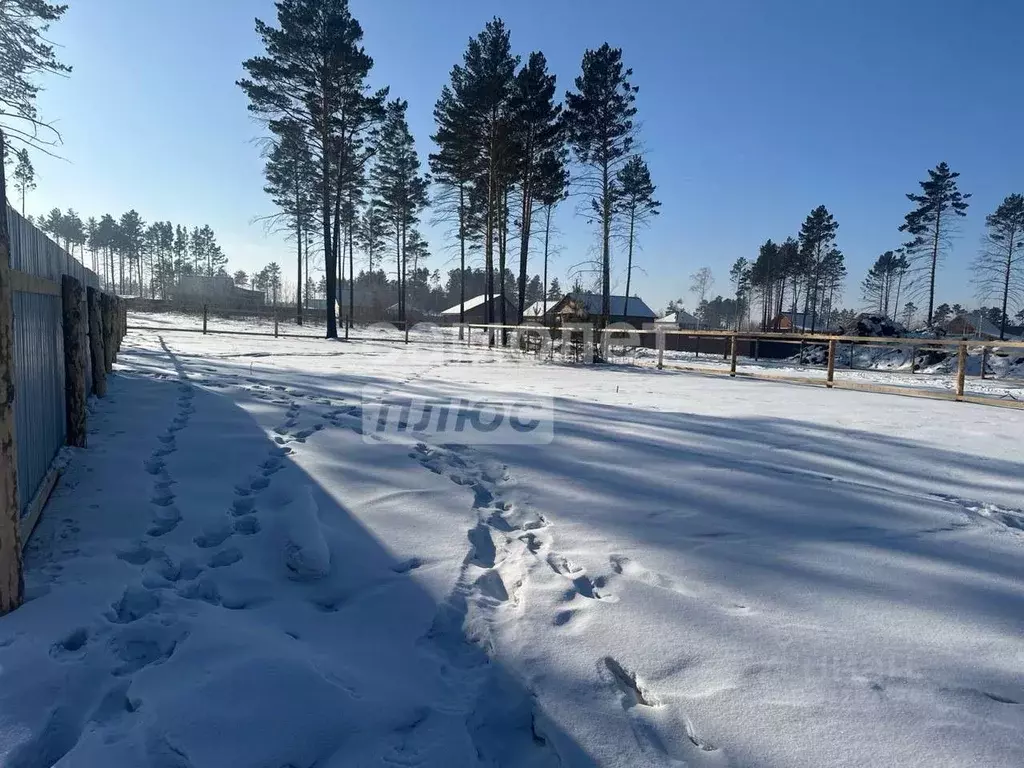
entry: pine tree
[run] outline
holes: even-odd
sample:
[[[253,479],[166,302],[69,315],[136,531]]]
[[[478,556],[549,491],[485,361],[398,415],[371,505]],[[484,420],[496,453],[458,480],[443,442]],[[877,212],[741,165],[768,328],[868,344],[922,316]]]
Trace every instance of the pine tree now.
[[[488,323],[494,322],[492,299],[495,295],[495,244],[499,246],[499,258],[503,259],[505,248],[503,222],[507,221],[507,189],[513,178],[514,160],[517,150],[510,121],[514,110],[515,74],[519,59],[511,53],[509,32],[501,19],[495,18],[486,24],[484,30],[469,41],[461,64],[453,67],[451,87],[452,109],[466,110],[472,119],[455,126],[460,132],[458,140],[466,145],[458,150],[475,154],[473,183],[464,194],[475,197],[481,210],[486,281],[486,318]],[[475,207],[473,202],[464,203],[464,214]],[[455,157],[451,161],[462,162],[461,158]]]
[[[120,263],[119,292],[124,293],[126,288],[130,291],[132,287],[132,271],[133,265],[138,267],[139,281],[138,285],[140,294],[142,290],[141,259],[145,225],[138,212],[133,209],[122,215],[117,228],[117,249],[121,258]],[[126,263],[128,268],[127,283],[125,281],[125,269]]]
[[[398,297],[398,320],[406,322],[406,289],[409,235],[427,201],[427,181],[419,172],[420,165],[406,118],[407,101],[395,100],[388,103],[385,119],[376,136],[376,162],[372,170],[373,192],[380,205],[381,211],[395,244]]]
[[[544,163],[548,155],[557,154],[563,145],[563,127],[561,119],[562,106],[555,102],[556,76],[547,72],[547,61],[542,53],[534,51],[516,77],[514,95],[514,135],[517,146],[517,177],[521,202],[519,226],[520,232],[520,257],[518,281],[518,320],[522,322],[525,305],[529,248],[535,205],[546,181]]]
[[[581,75],[575,79],[576,92],[567,92],[565,119],[568,141],[574,150],[579,163],[590,170],[578,180],[582,190],[590,199],[590,204],[601,229],[601,248],[600,267],[602,294],[602,325],[607,325],[610,313],[610,291],[612,222],[618,191],[616,173],[631,151],[634,141],[633,117],[636,113],[635,101],[638,88],[631,85],[632,70],[623,66],[621,49],[613,49],[606,43],[596,50],[587,50],[583,58]]]
[[[248,274],[242,270],[237,270],[233,275],[233,283],[237,286],[241,288],[247,287],[248,283]]]
[[[838,224],[825,206],[817,206],[806,218],[799,235],[800,251],[808,269],[806,286],[805,315],[810,313],[810,332],[815,333],[821,302],[828,290],[826,280],[828,273],[826,261],[834,249]]]
[[[994,212],[986,217],[986,232],[983,239],[983,248],[974,262],[974,282],[980,298],[996,296],[1000,299],[1000,339],[1005,339],[1006,334],[1007,316],[1011,302],[1016,305],[1024,303],[1024,194],[1011,194],[1004,199]]]
[[[372,197],[368,202],[360,220],[356,233],[360,248],[367,259],[367,272],[374,272],[379,266],[379,261],[382,257],[386,246],[385,236],[387,225],[379,202]]]
[[[736,305],[735,329],[739,331],[742,317],[746,312],[747,301],[751,285],[751,263],[745,258],[739,257],[730,269],[730,279],[733,285]]]
[[[768,330],[775,312],[773,294],[775,282],[778,278],[779,268],[779,248],[770,238],[760,247],[758,257],[751,269],[751,283],[760,290],[762,301],[762,319],[761,326],[762,330]]]
[[[869,307],[888,317],[895,317],[898,313],[899,296],[903,278],[909,266],[903,254],[888,250],[877,258],[862,284],[862,294]]]
[[[40,89],[39,76],[44,74],[63,75],[70,73],[71,68],[60,63],[56,57],[53,45],[48,42],[46,34],[51,23],[60,19],[67,9],[67,4],[57,4],[41,0],[4,0],[0,5],[0,139],[6,147],[9,140],[14,139],[34,145],[55,143],[60,137],[57,131],[39,119],[35,101]],[[45,141],[40,138],[39,128],[46,128],[54,138]]]
[[[297,123],[286,121],[279,125],[276,138],[267,154],[265,170],[266,185],[264,189],[289,223],[289,229],[294,233],[297,255],[296,323],[301,326],[303,322],[302,286],[303,282],[303,234],[312,225],[315,208],[315,191],[309,183],[315,178],[315,168],[304,133]]]
[[[961,194],[956,180],[961,174],[951,171],[946,163],[942,162],[933,170],[928,171],[929,179],[919,182],[921,194],[907,194],[907,198],[918,206],[905,216],[905,222],[898,230],[909,233],[914,238],[905,244],[905,248],[913,261],[923,263],[928,274],[928,293],[929,297],[927,323],[932,327],[936,275],[944,250],[948,245],[956,218],[966,216],[970,194]]]
[[[634,155],[617,173],[618,195],[616,202],[616,210],[625,220],[627,231],[625,235],[628,249],[625,300],[623,315],[628,317],[631,280],[634,258],[634,249],[639,229],[646,225],[652,217],[658,215],[661,203],[654,199],[655,186],[651,181],[650,174],[647,166],[640,156]]]
[[[460,308],[460,339],[464,332],[466,289],[466,262],[469,238],[481,232],[479,196],[474,194],[474,184],[480,173],[479,138],[473,108],[462,100],[469,92],[463,81],[467,73],[463,67],[455,66],[451,72],[452,86],[445,85],[434,109],[435,133],[432,138],[439,150],[428,158],[437,193],[434,200],[434,208],[439,220],[454,218],[459,246],[460,266],[459,270],[460,284],[458,303]]]
[[[374,62],[361,45],[363,30],[350,12],[347,0],[277,0],[278,29],[258,20],[255,27],[266,49],[266,55],[247,60],[243,65],[249,77],[238,82],[249,98],[251,111],[268,122],[272,133],[284,122],[294,123],[305,135],[317,172],[315,182],[320,210],[327,293],[332,298],[327,303],[327,338],[337,338],[337,318],[334,298],[337,294],[338,214],[344,181],[350,177],[348,165],[356,154],[352,149],[353,135],[370,128],[367,113],[377,107],[380,94],[370,95],[366,93],[366,80]]]
[[[563,295],[558,278],[553,278],[546,294],[546,299],[550,301],[557,301],[561,299]],[[546,306],[545,311],[546,313]]]
[[[264,275],[265,287],[271,294],[271,299],[273,306],[277,305],[282,286],[281,271],[281,267],[275,262],[271,262],[265,269]]]
[[[32,164],[27,150],[23,148],[13,152],[16,159],[16,164],[13,175],[14,188],[19,192],[21,199],[21,211],[23,218],[25,215],[25,205],[26,193],[36,188],[34,168]]]
[[[544,228],[543,269],[542,278],[544,286],[548,287],[548,273],[553,213],[558,204],[566,198],[569,179],[567,166],[567,149],[563,146],[545,154],[538,165],[536,185],[536,198],[544,212]],[[546,292],[544,298],[544,318],[546,322],[547,302],[552,292],[557,288],[558,298],[561,298],[561,291],[556,278]]]

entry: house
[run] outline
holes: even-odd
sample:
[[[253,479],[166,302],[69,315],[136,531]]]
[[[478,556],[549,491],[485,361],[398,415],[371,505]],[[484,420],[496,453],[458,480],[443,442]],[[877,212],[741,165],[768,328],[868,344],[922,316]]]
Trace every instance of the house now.
[[[655,320],[654,323],[655,329],[674,330],[699,330],[701,326],[700,320],[684,310],[677,310]]]
[[[237,287],[230,275],[225,274],[209,275],[183,275],[172,291],[172,299],[177,302],[191,304],[203,304],[220,309],[250,309],[265,306],[264,292]]]
[[[948,336],[959,337],[967,339],[1000,340],[1000,328],[992,323],[982,313],[961,313],[941,326]],[[1006,332],[1006,340],[1013,340],[1017,337],[1008,325]]]
[[[574,292],[565,295],[551,311],[554,320],[559,323],[572,322],[595,322],[601,318],[603,301],[601,294],[586,292]],[[610,306],[609,323],[626,323],[638,329],[642,328],[645,324],[653,323],[657,316],[638,296],[627,297],[613,294],[610,298]]]
[[[776,331],[806,333],[816,332],[823,333],[828,330],[828,320],[827,313],[801,312],[784,312],[775,316],[771,323],[771,329]]]
[[[523,316],[523,321],[540,323],[546,325],[550,323],[553,317],[553,311],[559,300],[551,299],[535,302],[524,309]]]
[[[465,301],[463,305],[456,305],[441,312],[441,324],[456,324],[460,322],[460,306],[462,306],[464,314],[464,322],[476,324],[488,323],[488,303],[486,294],[482,294]],[[505,319],[508,324],[515,324],[518,320],[518,309],[506,296],[505,301]],[[494,295],[490,303],[493,313],[491,322],[500,324],[502,319],[501,308],[501,295]]]

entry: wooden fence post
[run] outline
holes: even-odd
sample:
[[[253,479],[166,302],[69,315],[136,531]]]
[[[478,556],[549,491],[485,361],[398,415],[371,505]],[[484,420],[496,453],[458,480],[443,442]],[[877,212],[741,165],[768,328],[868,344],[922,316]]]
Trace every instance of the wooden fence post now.
[[[759,339],[754,339],[754,345],[753,349],[755,362],[759,360]]]
[[[834,384],[835,363],[837,347],[837,342],[834,338],[829,341],[828,352],[826,387],[832,388]]]
[[[92,368],[93,393],[99,397],[104,397],[107,390],[102,317],[100,305],[102,297],[94,287],[87,287],[87,296],[88,322]]]
[[[86,447],[86,359],[83,341],[84,337],[84,328],[82,310],[82,285],[77,279],[69,275],[62,275],[62,318],[64,345],[66,436],[67,444],[76,447]]]
[[[100,298],[101,317],[104,357],[104,367],[105,373],[111,373],[114,356],[114,329],[113,306],[113,299],[109,294],[103,293]]]
[[[855,368],[855,342],[850,341],[850,358],[849,369],[852,370]]]
[[[959,345],[958,366],[956,390],[956,397],[957,401],[962,401],[964,396],[967,358],[967,344],[964,342]]]
[[[20,509],[17,482],[17,455],[15,439],[15,414],[13,301],[10,274],[10,240],[7,220],[4,151],[6,138],[0,129],[0,616],[22,605],[24,595],[20,530]]]
[[[277,338],[279,337],[279,323],[277,310],[275,305],[274,314],[274,337]]]
[[[731,359],[730,368],[730,377],[736,377],[737,359],[737,334],[731,334],[731,344],[730,355]]]
[[[805,339],[801,338],[800,342],[799,359],[799,364],[802,365],[804,364],[805,356]]]
[[[700,345],[700,337],[699,335],[695,337],[695,359],[699,359]]]
[[[916,375],[917,371],[917,365],[916,360],[917,346],[911,348],[911,373]]]
[[[986,370],[989,352],[989,346],[983,346],[983,350],[981,366],[981,379],[986,379]]]
[[[202,319],[203,323],[203,335],[207,335],[208,317],[208,305],[204,303],[203,308],[203,317]]]

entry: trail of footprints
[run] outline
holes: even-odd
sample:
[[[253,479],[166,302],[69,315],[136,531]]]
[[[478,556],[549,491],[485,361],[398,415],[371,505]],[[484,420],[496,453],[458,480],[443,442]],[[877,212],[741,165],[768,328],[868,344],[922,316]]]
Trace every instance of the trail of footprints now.
[[[536,558],[569,583],[562,599],[568,604],[578,598],[607,603],[617,602],[604,576],[590,577],[585,568],[553,549],[549,523],[543,516],[519,508],[502,498],[502,487],[509,479],[506,466],[479,461],[468,447],[455,445],[436,447],[419,442],[409,455],[429,470],[471,490],[478,522],[466,532],[469,546],[457,584],[441,608],[424,640],[449,668],[456,670],[451,683],[469,700],[487,687],[486,649],[491,639],[478,633],[472,645],[465,638],[464,627],[479,627],[480,614],[519,604],[519,594],[529,573],[528,557]],[[618,692],[638,740],[662,755],[681,753],[679,745],[669,745],[657,735],[657,718],[650,720],[645,711],[663,705],[637,674],[609,655],[598,661],[598,675]],[[608,558],[612,572],[688,596],[695,596],[666,576],[648,570],[620,554]],[[688,717],[683,718],[685,741],[700,754],[721,753],[718,748],[699,735]],[[557,626],[568,624],[578,612],[568,609],[557,611],[552,623]],[[539,746],[547,746],[534,721],[528,725]],[[722,609],[737,616],[749,612],[747,606],[733,605]],[[523,708],[536,718],[531,702]]]

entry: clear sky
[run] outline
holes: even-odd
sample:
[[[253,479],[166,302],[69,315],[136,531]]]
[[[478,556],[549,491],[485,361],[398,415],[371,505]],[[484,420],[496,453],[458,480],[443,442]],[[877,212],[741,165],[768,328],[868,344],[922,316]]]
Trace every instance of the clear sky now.
[[[364,27],[366,48],[376,61],[371,80],[409,101],[410,120],[425,167],[435,99],[470,38],[495,14],[505,18],[517,53],[543,50],[564,91],[576,76],[583,51],[606,41],[624,49],[625,62],[634,69],[643,142],[663,213],[644,235],[633,290],[657,310],[679,295],[692,307],[688,276],[705,264],[715,271],[714,291],[729,295],[728,269],[737,257],[755,258],[760,242],[795,234],[811,207],[826,204],[840,224],[838,239],[850,272],[843,305],[860,308],[859,281],[878,254],[899,245],[907,194],[941,160],[962,173],[961,190],[973,193],[971,209],[939,280],[938,301],[975,304],[967,267],[977,250],[985,216],[1010,192],[1024,192],[1021,31],[1024,5],[1013,0],[667,0],[352,0],[352,10]],[[261,52],[252,19],[275,19],[272,0],[70,0],[71,9],[51,33],[74,72],[67,80],[50,80],[39,104],[42,115],[56,122],[64,137],[61,161],[35,156],[40,187],[29,196],[28,212],[73,207],[84,217],[136,208],[145,219],[213,225],[234,269],[256,270],[272,260],[288,265],[292,249],[253,220],[273,211],[262,190],[259,127],[248,118],[245,96],[236,85],[243,59]],[[596,237],[569,202],[559,217],[562,250],[553,268],[557,276],[586,257]],[[450,268],[441,233],[428,230],[435,268]],[[617,258],[614,281],[624,289],[624,261]]]

